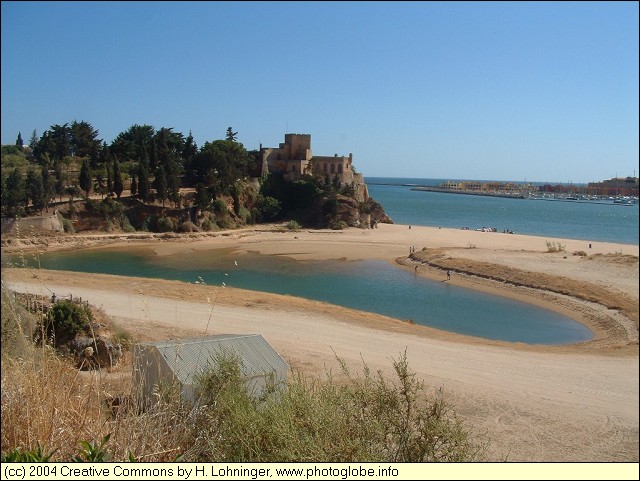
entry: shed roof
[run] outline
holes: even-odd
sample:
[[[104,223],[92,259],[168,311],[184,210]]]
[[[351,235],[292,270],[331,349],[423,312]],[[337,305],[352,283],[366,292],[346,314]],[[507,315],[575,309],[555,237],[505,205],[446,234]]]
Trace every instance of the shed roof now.
[[[238,355],[242,360],[246,375],[251,377],[267,373],[288,371],[289,367],[285,361],[261,335],[257,334],[240,335],[234,334],[223,334],[210,336],[143,343],[142,346],[155,347],[182,384],[192,384],[193,375],[204,369],[211,358],[217,354],[231,351]]]

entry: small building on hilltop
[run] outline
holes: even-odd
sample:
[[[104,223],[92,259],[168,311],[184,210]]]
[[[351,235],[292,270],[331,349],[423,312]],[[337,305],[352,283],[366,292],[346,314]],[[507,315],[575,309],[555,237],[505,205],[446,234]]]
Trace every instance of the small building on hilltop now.
[[[135,345],[133,353],[133,376],[134,384],[139,390],[138,394],[144,406],[150,406],[157,402],[159,388],[163,385],[177,385],[184,400],[196,402],[194,380],[197,374],[210,367],[212,360],[223,355],[233,354],[239,357],[244,367],[245,383],[249,393],[256,397],[260,396],[271,382],[279,383],[286,380],[289,367],[286,362],[261,335],[255,334],[240,335],[224,334],[203,337],[143,343]]]
[[[290,133],[285,135],[285,142],[279,144],[279,148],[273,148],[260,146],[260,156],[262,163],[262,175],[265,176],[270,173],[281,173],[286,181],[295,181],[300,179],[305,175],[312,175],[319,178],[326,179],[332,182],[335,178],[341,186],[353,185],[358,201],[363,202],[369,198],[368,191],[363,175],[355,172],[352,165],[353,157],[351,153],[347,156],[313,156],[311,148],[311,134],[296,134]]]

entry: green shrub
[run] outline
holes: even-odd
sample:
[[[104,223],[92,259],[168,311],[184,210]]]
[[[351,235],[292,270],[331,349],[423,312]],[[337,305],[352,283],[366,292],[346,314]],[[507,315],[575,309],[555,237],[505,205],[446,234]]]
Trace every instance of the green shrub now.
[[[75,232],[75,228],[70,220],[66,219],[63,222],[63,227],[65,232],[72,234],[76,233]]]
[[[268,196],[258,195],[255,206],[257,217],[257,221],[262,222],[269,222],[278,219],[282,211],[282,206],[279,200],[273,197]]]
[[[189,221],[185,221],[180,225],[179,230],[181,232],[187,233],[194,232],[199,232],[200,230],[193,222]]]
[[[240,206],[239,211],[239,216],[244,224],[247,224],[251,222],[252,218],[251,212],[245,207],[244,206]]]
[[[234,222],[226,215],[222,217],[217,219],[216,222],[217,226],[222,229],[231,229],[235,227],[235,226]]]
[[[71,221],[63,216],[58,210],[57,215],[62,225],[64,232],[73,234],[74,232],[75,234],[75,229]]]
[[[135,232],[136,230],[132,225],[130,222],[129,218],[125,215],[123,215],[122,220],[122,228],[124,232],[129,233]]]
[[[46,334],[47,339],[53,339],[56,346],[74,338],[79,333],[88,330],[93,319],[93,315],[91,311],[87,306],[78,304],[69,300],[60,300],[54,304],[49,310],[45,319],[43,329]]]
[[[340,220],[341,221],[336,221],[332,222],[330,227],[334,230],[343,230],[348,228],[348,224],[344,221]]]
[[[216,222],[208,218],[204,220],[203,220],[201,224],[201,226],[202,230],[206,231],[210,231],[215,230],[218,228]]]
[[[219,199],[215,199],[212,204],[212,210],[215,214],[222,215],[228,213],[227,203],[223,201],[225,200]]]
[[[365,364],[362,375],[352,376],[344,363],[340,362],[346,382],[336,382],[329,376],[325,382],[309,381],[301,375],[294,376],[285,386],[272,384],[263,396],[250,395],[244,382],[244,367],[236,355],[218,357],[209,369],[198,374],[195,378],[200,407],[191,413],[193,440],[184,455],[186,462],[368,462],[464,462],[481,460],[486,446],[473,440],[441,396],[429,397],[424,391],[424,386],[409,368],[405,354],[393,361],[395,381],[386,380],[382,373],[372,374]]]
[[[145,217],[142,223],[140,230],[146,232],[153,232],[155,229],[157,221],[157,216],[153,215],[152,215]]]
[[[301,228],[300,224],[296,221],[294,220],[290,220],[286,225],[287,229],[291,230],[292,231],[296,231],[300,229]]]
[[[175,230],[175,224],[173,220],[169,217],[167,217],[163,216],[163,217],[158,218],[156,227],[158,232],[170,232]]]

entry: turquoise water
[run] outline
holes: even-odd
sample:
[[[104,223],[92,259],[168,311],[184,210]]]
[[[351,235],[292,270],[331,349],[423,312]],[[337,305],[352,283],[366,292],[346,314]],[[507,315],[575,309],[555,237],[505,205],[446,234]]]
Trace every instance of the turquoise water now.
[[[380,183],[436,185],[448,179],[420,179],[366,178],[370,195],[381,204],[395,223],[402,224],[457,228],[468,227],[472,229],[483,227],[496,227],[499,232],[508,229],[520,234],[576,239],[594,242],[599,241],[639,245],[639,205],[625,206],[609,203],[597,203],[552,201],[473,196],[436,192],[412,191],[409,186],[389,185],[375,185]]]
[[[365,311],[373,312],[453,332],[490,339],[531,344],[561,344],[579,342],[591,339],[593,334],[584,326],[555,312],[505,298],[493,296],[435,281],[428,280],[383,261],[296,261],[290,258],[278,256],[265,256],[253,253],[239,255],[220,249],[168,256],[155,256],[150,249],[138,248],[106,249],[51,253],[40,255],[39,264],[41,268],[176,280],[217,286],[221,285],[308,298]],[[37,266],[32,258],[28,263]]]

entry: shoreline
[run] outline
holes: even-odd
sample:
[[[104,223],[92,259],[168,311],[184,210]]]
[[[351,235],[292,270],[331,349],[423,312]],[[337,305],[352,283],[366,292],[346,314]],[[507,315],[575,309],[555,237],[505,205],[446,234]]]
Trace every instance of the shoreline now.
[[[584,325],[592,331],[593,339],[584,342],[551,346],[495,341],[503,345],[525,346],[529,349],[541,350],[562,348],[584,352],[610,350],[617,355],[638,354],[637,274],[627,285],[608,287],[631,301],[631,312],[623,311],[624,316],[599,304],[597,299],[579,299],[576,295],[556,293],[533,287],[535,277],[541,277],[542,273],[526,272],[531,280],[517,286],[511,285],[503,279],[492,279],[483,274],[489,264],[472,269],[473,265],[480,265],[472,257],[483,259],[493,253],[494,266],[519,265],[524,257],[538,256],[538,271],[546,272],[549,262],[566,261],[572,249],[588,248],[591,256],[626,256],[637,264],[638,246],[625,244],[603,243],[587,243],[583,240],[554,239],[565,248],[560,253],[545,253],[542,247],[549,245],[547,238],[532,236],[392,224],[381,224],[379,229],[351,229],[340,231],[304,229],[289,231],[278,225],[270,225],[212,233],[180,234],[94,234],[63,236],[44,236],[3,241],[2,254],[28,253],[41,250],[52,251],[79,249],[142,247],[153,249],[155,255],[164,256],[187,250],[194,253],[205,250],[223,248],[236,252],[256,252],[263,255],[287,256],[297,260],[338,260],[349,261],[369,259],[385,260],[398,268],[415,271],[416,275],[442,281],[447,269],[420,259],[426,251],[440,251],[442,258],[463,260],[463,269],[454,268],[455,274],[449,283],[493,295],[513,299],[555,311]],[[494,341],[442,330],[452,340],[468,338],[482,344]],[[601,269],[596,269],[591,275],[591,281],[602,275]],[[422,241],[429,246],[410,245],[406,243]],[[570,268],[564,276],[572,277]],[[363,315],[378,315],[363,311]],[[532,259],[526,259],[530,268]]]
[[[513,297],[554,309],[561,309],[601,329],[600,338],[586,343],[547,346],[493,341],[434,329],[375,314],[289,296],[163,280],[47,270],[2,269],[2,283],[44,296],[73,292],[106,312],[117,326],[134,333],[138,341],[228,333],[261,333],[295,370],[317,377],[336,369],[337,355],[358,373],[364,361],[373,372],[391,373],[391,360],[406,350],[411,368],[430,390],[442,393],[473,432],[489,437],[491,459],[528,462],[638,462],[638,362],[637,321],[625,321],[615,310],[560,295],[454,272],[451,283]],[[159,256],[221,248],[234,252],[251,251],[300,259],[382,259],[402,269],[414,270],[409,249],[416,246],[416,253],[437,253],[447,262],[455,261],[470,266],[498,265],[503,271],[515,267],[533,276],[542,273],[599,287],[611,293],[632,297],[637,312],[638,287],[637,246],[594,243],[588,257],[571,255],[576,250],[588,250],[585,241],[551,239],[566,245],[566,251],[546,253],[546,238],[398,225],[380,225],[378,229],[337,231],[300,230],[292,233],[276,226],[220,232],[214,236],[149,238],[117,236],[82,238],[74,242],[75,248],[146,246]],[[418,274],[446,280],[445,270],[421,264]],[[61,242],[50,242],[47,250],[72,247]],[[126,365],[113,374],[126,374]],[[44,250],[41,244],[33,244],[36,250]]]

